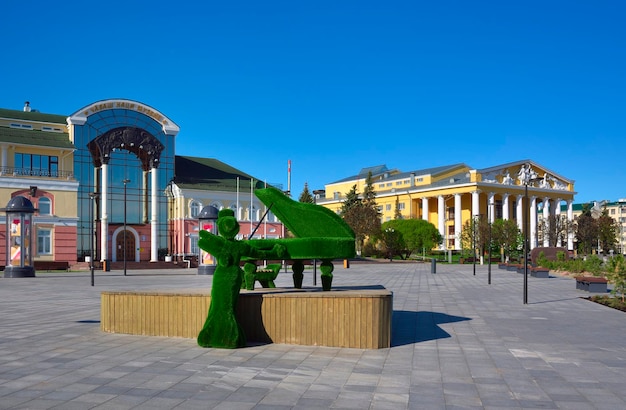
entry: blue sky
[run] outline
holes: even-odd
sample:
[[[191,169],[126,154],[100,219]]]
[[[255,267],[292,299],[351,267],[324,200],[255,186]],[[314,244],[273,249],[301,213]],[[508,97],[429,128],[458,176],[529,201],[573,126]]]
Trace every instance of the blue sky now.
[[[287,187],[287,161],[292,160],[291,190],[297,197],[307,181],[311,190],[357,173],[362,168],[381,164],[408,171],[462,162],[479,169],[528,158],[576,182],[576,202],[626,197],[626,120],[626,3],[621,1],[236,1],[176,2],[152,1],[62,2],[9,0],[2,8],[0,75],[0,107],[20,109],[26,99],[41,112],[68,115],[95,101],[112,98],[125,98],[147,103],[175,121],[182,129],[177,138],[177,154],[217,158],[261,179]]]

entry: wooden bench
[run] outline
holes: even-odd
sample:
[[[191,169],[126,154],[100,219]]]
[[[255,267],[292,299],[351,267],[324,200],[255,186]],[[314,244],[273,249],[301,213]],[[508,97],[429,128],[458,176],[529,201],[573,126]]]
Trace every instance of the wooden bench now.
[[[576,289],[577,289],[589,292],[600,293],[607,293],[607,279],[599,277],[576,277]]]
[[[533,268],[529,268],[529,269],[531,276],[539,278],[549,278],[549,269],[541,267],[531,267]]]
[[[258,281],[263,288],[275,288],[274,280],[275,280],[282,266],[280,263],[272,264],[267,265],[265,268],[259,268],[253,263],[246,263],[244,266],[244,279],[242,283],[242,288],[249,290],[254,290],[255,282]]]
[[[68,261],[34,261],[34,266],[35,270],[43,271],[62,270],[69,271],[70,266]]]

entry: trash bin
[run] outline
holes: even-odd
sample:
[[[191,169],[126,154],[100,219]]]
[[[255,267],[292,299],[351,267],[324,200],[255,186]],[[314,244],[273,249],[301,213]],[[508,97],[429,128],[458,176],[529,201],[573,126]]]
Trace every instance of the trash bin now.
[[[437,259],[433,258],[431,260],[431,272],[432,274],[436,274],[436,260]]]
[[[350,267],[350,264],[348,259],[344,259],[344,268],[346,268],[346,269]]]
[[[103,263],[103,271],[108,272],[110,272],[110,261],[108,260],[104,260]]]

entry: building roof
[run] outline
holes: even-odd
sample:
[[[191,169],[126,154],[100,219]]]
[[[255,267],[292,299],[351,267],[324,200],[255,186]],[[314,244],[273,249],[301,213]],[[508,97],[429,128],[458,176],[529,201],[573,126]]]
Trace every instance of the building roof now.
[[[32,129],[17,129],[6,127],[0,127],[0,141],[11,143],[44,147],[68,149],[72,150],[76,148],[70,141],[67,133],[53,132],[44,131]]]
[[[21,110],[12,110],[8,109],[0,108],[0,118],[17,119],[29,121],[45,122],[66,125],[66,120],[67,116],[60,115],[54,114],[46,114],[35,110],[28,112]]]
[[[189,189],[236,192],[239,178],[239,191],[246,192],[250,190],[251,179],[254,181],[254,189],[265,187],[265,183],[244,172],[213,158],[206,158],[183,156],[175,156],[175,172],[174,183],[182,189]]]

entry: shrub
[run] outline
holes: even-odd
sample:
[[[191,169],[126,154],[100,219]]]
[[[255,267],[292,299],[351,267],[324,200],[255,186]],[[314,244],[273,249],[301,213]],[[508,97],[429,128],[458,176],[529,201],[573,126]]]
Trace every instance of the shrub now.
[[[603,271],[602,267],[603,263],[601,259],[596,255],[591,255],[587,257],[584,263],[584,271],[590,272],[595,276],[601,275]]]

